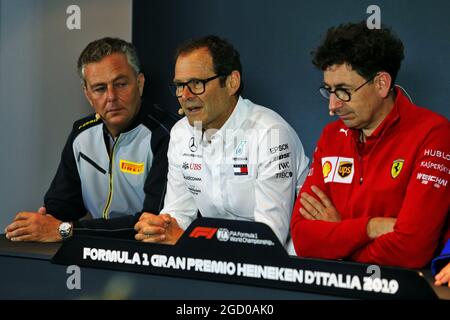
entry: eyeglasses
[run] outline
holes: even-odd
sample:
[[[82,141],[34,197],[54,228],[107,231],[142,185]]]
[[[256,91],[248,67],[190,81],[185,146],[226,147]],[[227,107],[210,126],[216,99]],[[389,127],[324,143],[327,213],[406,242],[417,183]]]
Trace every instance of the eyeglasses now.
[[[324,86],[320,87],[319,91],[322,96],[327,99],[330,99],[331,94],[335,94],[337,98],[341,100],[341,101],[348,102],[351,100],[351,92],[356,92],[363,87],[368,83],[374,79],[378,74],[379,73],[377,73],[368,80],[358,87],[356,89],[350,90],[342,88],[337,88],[333,91],[328,88]]]
[[[224,74],[219,74],[214,76],[213,76],[206,79],[193,79],[189,81],[185,82],[177,82],[169,85],[171,91],[173,95],[179,98],[182,96],[184,89],[185,86],[187,86],[190,92],[195,95],[200,95],[204,93],[205,91],[205,87],[207,83],[217,78],[225,76]]]

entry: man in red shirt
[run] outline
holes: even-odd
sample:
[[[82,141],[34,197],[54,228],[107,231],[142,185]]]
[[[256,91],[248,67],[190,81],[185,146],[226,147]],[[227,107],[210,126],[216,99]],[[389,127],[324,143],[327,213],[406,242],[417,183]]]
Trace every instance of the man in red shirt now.
[[[315,51],[313,63],[324,72],[324,86],[320,88],[320,93],[329,100],[329,111],[331,116],[337,115],[339,119],[325,127],[316,147],[310,171],[296,201],[291,222],[291,231],[296,252],[299,256],[332,259],[344,259],[360,262],[420,269],[429,263],[448,228],[445,223],[450,206],[449,180],[450,168],[450,123],[446,118],[428,110],[414,105],[394,82],[404,56],[402,42],[387,28],[369,30],[363,22],[345,24],[329,29],[321,46]]]

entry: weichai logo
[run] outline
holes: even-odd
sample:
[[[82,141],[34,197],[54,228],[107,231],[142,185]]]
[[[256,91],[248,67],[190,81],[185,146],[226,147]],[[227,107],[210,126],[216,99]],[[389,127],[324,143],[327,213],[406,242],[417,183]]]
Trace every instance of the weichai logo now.
[[[203,237],[207,239],[211,239],[214,235],[218,229],[219,228],[201,227],[195,227],[193,231],[190,233],[189,237],[196,238]]]
[[[120,160],[120,170],[123,172],[133,174],[142,174],[144,171],[144,163],[136,163],[129,161],[124,160]]]
[[[339,163],[338,174],[343,178],[348,176],[351,174],[352,170],[353,163],[352,162],[344,161]]]

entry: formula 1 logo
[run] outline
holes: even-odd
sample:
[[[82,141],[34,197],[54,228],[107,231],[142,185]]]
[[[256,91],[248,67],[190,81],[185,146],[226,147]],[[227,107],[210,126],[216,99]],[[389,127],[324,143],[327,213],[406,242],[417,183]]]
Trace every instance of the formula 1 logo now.
[[[196,238],[203,237],[207,239],[211,239],[214,235],[216,232],[218,228],[202,227],[198,226],[194,228],[194,230],[190,233],[189,237],[194,238]]]

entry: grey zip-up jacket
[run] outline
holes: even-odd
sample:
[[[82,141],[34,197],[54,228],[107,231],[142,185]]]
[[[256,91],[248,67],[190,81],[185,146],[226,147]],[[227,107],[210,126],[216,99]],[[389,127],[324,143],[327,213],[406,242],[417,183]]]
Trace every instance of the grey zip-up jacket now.
[[[61,221],[74,221],[74,234],[88,234],[130,237],[133,232],[133,227],[142,212],[159,213],[162,207],[167,179],[167,153],[170,130],[176,120],[173,116],[156,107],[148,108],[143,105],[132,124],[116,138],[115,142],[110,146],[110,139],[103,122],[92,115],[75,122],[71,133],[63,150],[60,163],[56,174],[44,199],[45,206],[48,212]],[[88,213],[92,216],[92,220],[77,221]]]

